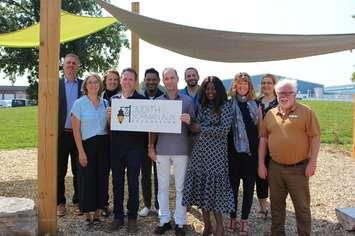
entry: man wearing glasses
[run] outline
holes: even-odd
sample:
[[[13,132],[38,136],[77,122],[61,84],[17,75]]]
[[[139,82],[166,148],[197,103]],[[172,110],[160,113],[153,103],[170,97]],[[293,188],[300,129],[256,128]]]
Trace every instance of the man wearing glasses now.
[[[310,195],[309,188],[309,177],[314,175],[316,170],[317,158],[320,146],[320,129],[318,121],[313,111],[308,107],[296,102],[296,82],[293,80],[282,80],[276,84],[275,89],[279,105],[267,113],[264,120],[261,124],[259,150],[259,165],[258,170],[259,176],[263,179],[268,178],[270,187],[270,195],[272,222],[271,231],[272,235],[285,235],[285,216],[286,198],[289,193],[294,206],[297,224],[298,235],[310,235],[311,229]],[[269,149],[271,158],[268,172],[264,163],[265,153],[267,145]]]

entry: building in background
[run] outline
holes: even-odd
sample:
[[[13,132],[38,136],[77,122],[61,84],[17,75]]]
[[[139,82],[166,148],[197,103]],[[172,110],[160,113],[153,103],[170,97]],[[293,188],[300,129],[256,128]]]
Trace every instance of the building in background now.
[[[27,99],[28,97],[26,92],[27,86],[0,86],[0,100],[4,100],[21,99]]]
[[[321,94],[324,89],[324,85],[307,81],[295,79],[297,81],[298,97],[301,98],[309,98],[317,96],[315,95],[319,96],[319,94]],[[260,82],[262,78],[263,74],[258,74],[260,75],[255,75],[251,76],[251,77],[256,94],[258,95],[260,91]],[[222,81],[227,91],[229,91],[232,83],[233,79],[226,79]],[[279,80],[284,79],[293,79],[295,78],[291,78],[283,76],[276,75],[276,76]]]

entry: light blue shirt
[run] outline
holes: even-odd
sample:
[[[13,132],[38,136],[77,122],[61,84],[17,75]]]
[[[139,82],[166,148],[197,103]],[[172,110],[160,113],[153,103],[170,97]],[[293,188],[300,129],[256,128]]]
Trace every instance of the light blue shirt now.
[[[106,107],[108,106],[108,102],[103,98],[99,98],[100,100],[99,107],[96,109],[87,96],[85,95],[75,101],[72,108],[71,113],[73,115],[80,120],[80,128],[82,140],[85,140],[97,135],[103,135],[107,134],[106,123],[107,125],[106,114]]]
[[[65,124],[65,128],[71,129],[72,128],[71,121],[71,116],[70,112],[75,101],[78,97],[78,80],[76,79],[72,82],[70,81],[66,78],[64,78],[64,82],[66,95],[67,113]]]

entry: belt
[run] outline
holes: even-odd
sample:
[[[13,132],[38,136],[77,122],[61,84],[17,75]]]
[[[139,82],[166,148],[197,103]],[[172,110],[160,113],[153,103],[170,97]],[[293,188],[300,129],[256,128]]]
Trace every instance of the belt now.
[[[72,129],[66,128],[64,128],[64,132],[71,132],[72,133],[73,132]]]
[[[306,164],[308,163],[308,159],[304,159],[306,160],[303,160],[299,162],[292,164],[284,164],[273,161],[275,163],[281,166],[286,167],[295,167]]]

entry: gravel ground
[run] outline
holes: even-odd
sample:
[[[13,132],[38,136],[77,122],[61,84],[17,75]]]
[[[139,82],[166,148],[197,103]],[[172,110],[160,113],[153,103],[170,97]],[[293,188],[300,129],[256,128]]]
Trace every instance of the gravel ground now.
[[[328,147],[323,147],[320,153],[319,158],[316,176],[311,178],[311,200],[312,222],[312,235],[355,235],[355,233],[346,232],[337,221],[335,213],[335,207],[355,207],[355,160],[350,158],[350,154],[335,150]],[[20,149],[22,150],[0,151],[0,196],[12,196],[30,198],[36,200],[37,174],[37,153],[36,149]],[[59,235],[113,235],[108,229],[108,225],[112,219],[111,217],[104,219],[101,224],[95,225],[93,229],[88,230],[83,223],[83,218],[69,214],[66,216],[58,219],[58,231]],[[249,235],[267,235],[270,230],[271,221],[270,216],[265,220],[258,218],[257,213],[258,199],[254,198],[253,206],[250,216],[250,231]],[[191,208],[188,214],[188,235],[196,235],[201,234],[203,229],[201,212],[195,208]],[[135,235],[152,235],[153,230],[158,221],[156,214],[145,218],[139,218],[139,232]],[[294,210],[289,197],[287,203],[286,225],[287,235],[295,235],[296,231]],[[71,199],[72,190],[71,185],[71,173],[68,169],[67,185],[67,199]],[[114,233],[116,235],[127,235],[127,230],[124,228],[119,231]],[[173,208],[174,198],[174,191],[172,188],[170,198],[172,203],[171,208]],[[165,235],[174,235],[172,231]],[[69,210],[72,211],[72,206],[69,205]],[[229,221],[226,216],[225,222]],[[230,233],[226,235],[234,235]]]

